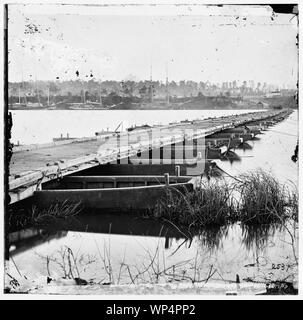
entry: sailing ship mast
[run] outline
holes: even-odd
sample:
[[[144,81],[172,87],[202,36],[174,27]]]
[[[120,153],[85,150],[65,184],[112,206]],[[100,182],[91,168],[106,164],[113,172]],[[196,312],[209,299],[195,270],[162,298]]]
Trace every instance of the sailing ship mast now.
[[[83,98],[83,104],[87,103],[86,102],[85,99],[86,101],[85,96],[84,84],[84,80],[80,81],[82,82],[82,86]]]
[[[169,105],[169,95],[168,80],[168,67],[166,62],[166,104]]]
[[[21,86],[19,83],[18,90],[19,102],[19,106],[21,103],[21,90],[20,86]]]
[[[48,96],[48,106],[50,106],[50,86],[49,84],[47,89],[49,90],[47,90]]]
[[[99,100],[100,106],[102,106],[102,102],[101,89],[101,79],[99,82]]]
[[[40,105],[41,107],[40,98],[40,97],[38,89],[37,75],[35,73],[35,83],[37,98],[39,107]]]
[[[24,88],[24,84],[23,73],[23,69],[21,69],[21,87]],[[26,91],[27,90],[23,90],[24,96],[25,107],[26,106],[27,106]]]
[[[150,102],[153,102],[153,95],[154,93],[152,79],[152,65],[151,63],[150,70],[150,86],[149,90],[150,98]]]

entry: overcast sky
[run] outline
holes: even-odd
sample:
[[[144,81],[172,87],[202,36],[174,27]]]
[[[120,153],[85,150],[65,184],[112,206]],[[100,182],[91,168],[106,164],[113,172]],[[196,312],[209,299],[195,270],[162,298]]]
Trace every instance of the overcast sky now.
[[[164,81],[167,67],[169,79],[177,81],[182,80],[208,81],[213,82],[254,80],[278,85],[295,87],[297,79],[297,49],[296,45],[297,25],[297,18],[293,15],[272,14],[271,9],[242,6],[226,6],[222,8],[201,6],[180,6],[102,7],[46,5],[9,5],[9,81],[34,80],[55,80],[57,76],[61,80],[76,79],[76,71],[80,71],[80,77],[87,79],[91,72],[96,79],[109,80],[122,80],[129,79],[140,80],[149,79],[152,65],[152,79]],[[38,32],[32,32],[34,25],[38,28]]]

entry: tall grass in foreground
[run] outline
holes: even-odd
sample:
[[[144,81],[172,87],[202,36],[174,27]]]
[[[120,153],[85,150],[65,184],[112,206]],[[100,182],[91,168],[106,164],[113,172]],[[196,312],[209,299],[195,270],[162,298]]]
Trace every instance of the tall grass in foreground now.
[[[158,201],[154,208],[149,214],[154,217],[166,219],[174,223],[178,226],[193,227],[195,228],[210,225],[222,225],[238,221],[245,223],[260,224],[283,222],[289,219],[298,220],[298,194],[294,191],[290,191],[286,186],[279,183],[277,179],[270,174],[260,170],[240,175],[237,179],[235,183],[219,180],[201,182],[200,186],[193,191],[189,191],[185,188],[181,191],[171,187],[168,188],[164,197]]]
[[[30,222],[35,225],[44,224],[50,222],[52,222],[58,219],[65,219],[73,217],[77,215],[81,212],[82,207],[81,206],[81,202],[72,203],[67,200],[64,200],[66,201],[56,203],[47,208],[40,208],[36,206],[31,207]]]
[[[227,223],[235,214],[235,208],[232,201],[232,190],[228,184],[221,184],[205,182],[201,182],[200,186],[194,190],[190,191],[186,188],[179,190],[173,187],[167,188],[165,197],[159,200],[151,214],[157,218],[163,218],[178,225],[183,225],[194,228],[199,227],[202,225],[221,225]]]
[[[296,219],[298,218],[298,205],[296,192],[291,192],[287,186],[279,183],[277,179],[270,174],[261,170],[257,170],[259,171],[246,173],[240,175],[238,181],[242,181],[237,184],[236,188],[240,195],[240,199],[238,209],[239,217],[241,221],[247,223],[251,222],[259,224],[282,222],[289,218]]]
[[[29,206],[29,205],[8,210],[8,215],[7,217],[10,230],[16,230],[16,229],[34,226],[44,226],[56,222],[68,219],[80,214],[83,208],[81,202],[72,202],[68,200],[64,200],[66,201],[56,202],[48,207],[40,207],[35,205]]]

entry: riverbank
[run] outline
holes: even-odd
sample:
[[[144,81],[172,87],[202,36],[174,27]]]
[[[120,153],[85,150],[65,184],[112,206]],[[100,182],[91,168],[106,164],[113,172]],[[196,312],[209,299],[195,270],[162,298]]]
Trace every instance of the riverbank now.
[[[6,290],[10,293],[45,294],[66,295],[176,295],[223,295],[262,295],[266,294],[266,283],[223,283],[211,281],[208,283],[176,283],[154,284],[142,284],[138,285],[134,284],[124,285],[113,285],[91,284],[79,285],[75,279],[61,279],[50,281],[48,284],[46,278],[36,279],[35,283],[21,279],[19,286],[15,285],[8,286]]]

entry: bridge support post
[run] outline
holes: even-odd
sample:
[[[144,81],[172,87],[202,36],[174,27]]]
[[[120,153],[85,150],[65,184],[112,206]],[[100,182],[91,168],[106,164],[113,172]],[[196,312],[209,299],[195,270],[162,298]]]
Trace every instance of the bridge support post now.
[[[186,158],[186,154],[185,150],[186,146],[186,140],[184,135],[183,144],[183,151],[182,149],[183,153],[183,156],[182,157],[185,163]]]
[[[161,146],[160,149],[160,164],[163,164],[163,146]]]
[[[170,147],[171,149],[171,158],[173,165],[175,162],[175,139],[173,136],[171,140],[172,143]]]
[[[180,175],[180,166],[178,165],[176,166],[175,167],[175,173],[176,177],[179,177]]]
[[[165,181],[165,185],[168,186],[169,186],[169,173],[165,173],[164,175]]]
[[[153,151],[152,153],[152,148],[150,148],[149,151],[149,164],[152,164],[152,157]]]
[[[197,139],[195,139],[197,138],[193,139],[193,156],[196,157],[197,155]]]

